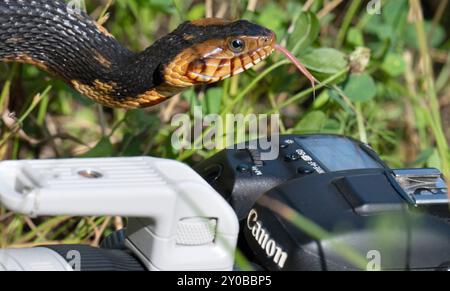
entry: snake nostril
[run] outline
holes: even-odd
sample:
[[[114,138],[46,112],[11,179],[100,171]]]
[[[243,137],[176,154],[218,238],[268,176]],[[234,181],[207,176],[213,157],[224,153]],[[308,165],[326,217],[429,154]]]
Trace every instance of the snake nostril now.
[[[262,42],[266,45],[270,44],[273,41],[274,37],[273,35],[269,35],[271,36],[266,36],[262,37]]]

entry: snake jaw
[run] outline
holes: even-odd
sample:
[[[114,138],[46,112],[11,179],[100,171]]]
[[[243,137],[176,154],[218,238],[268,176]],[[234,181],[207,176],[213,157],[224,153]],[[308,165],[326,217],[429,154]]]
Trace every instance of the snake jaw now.
[[[173,59],[171,63],[166,67],[163,74],[166,82],[174,86],[185,87],[202,84],[211,84],[239,74],[250,69],[265,59],[273,53],[276,40],[275,34],[267,36],[245,36],[231,37],[224,39],[213,39],[193,46],[185,50]],[[238,39],[245,43],[245,49],[238,52],[229,47],[229,43],[234,39]]]

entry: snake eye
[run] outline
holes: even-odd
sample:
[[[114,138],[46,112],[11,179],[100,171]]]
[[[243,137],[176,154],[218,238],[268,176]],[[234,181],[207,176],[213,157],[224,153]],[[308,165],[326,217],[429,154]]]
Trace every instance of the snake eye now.
[[[236,53],[239,53],[243,51],[245,47],[245,42],[243,40],[239,39],[234,39],[230,41],[229,45],[231,50]]]

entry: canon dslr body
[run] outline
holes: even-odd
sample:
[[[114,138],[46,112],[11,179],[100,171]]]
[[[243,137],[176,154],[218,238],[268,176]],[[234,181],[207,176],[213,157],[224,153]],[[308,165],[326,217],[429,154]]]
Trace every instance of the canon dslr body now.
[[[232,206],[238,215],[244,239],[240,239],[240,248],[264,269],[275,270],[346,270],[369,269],[398,270],[441,270],[450,268],[450,231],[447,189],[441,173],[435,169],[411,169],[391,170],[368,145],[346,137],[333,135],[288,135],[279,138],[280,154],[276,160],[260,160],[262,149],[240,145],[234,149],[227,149],[194,167]],[[286,213],[296,213],[327,235],[320,237],[288,218]],[[344,253],[339,249],[343,245],[368,263],[364,266],[356,266],[351,255]]]

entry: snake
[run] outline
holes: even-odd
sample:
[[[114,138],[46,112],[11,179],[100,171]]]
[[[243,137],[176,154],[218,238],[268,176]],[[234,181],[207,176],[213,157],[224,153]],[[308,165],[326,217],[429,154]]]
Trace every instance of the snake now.
[[[145,50],[138,52],[131,51],[124,46],[104,27],[82,10],[74,9],[64,1],[56,0],[0,0],[0,61],[30,64],[48,72],[64,81],[81,94],[107,107],[131,109],[154,106],[176,95],[193,86],[212,84],[241,73],[251,68],[272,54],[275,50],[276,38],[275,33],[264,27],[246,20],[237,20],[233,21],[219,18],[206,18],[183,22],[176,29],[157,40]]]

